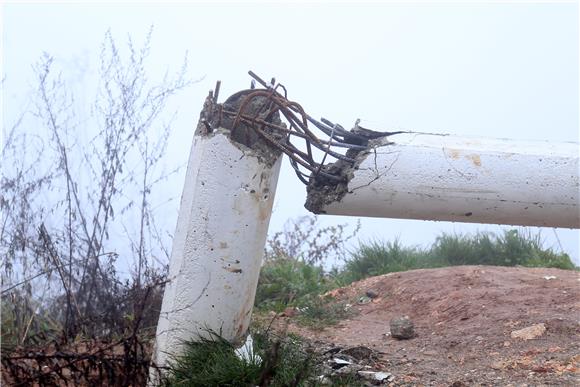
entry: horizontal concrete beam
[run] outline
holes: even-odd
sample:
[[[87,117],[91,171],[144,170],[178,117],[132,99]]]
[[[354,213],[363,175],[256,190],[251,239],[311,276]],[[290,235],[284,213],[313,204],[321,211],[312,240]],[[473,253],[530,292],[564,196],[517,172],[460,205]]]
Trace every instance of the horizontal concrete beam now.
[[[347,183],[336,185],[327,183],[310,186],[306,207],[316,213],[359,216],[535,226],[580,228],[579,193],[579,145],[575,143],[559,143],[547,141],[520,141],[504,139],[477,138],[417,133],[403,133],[371,142],[369,149],[358,154],[356,167],[344,172],[349,178]]]

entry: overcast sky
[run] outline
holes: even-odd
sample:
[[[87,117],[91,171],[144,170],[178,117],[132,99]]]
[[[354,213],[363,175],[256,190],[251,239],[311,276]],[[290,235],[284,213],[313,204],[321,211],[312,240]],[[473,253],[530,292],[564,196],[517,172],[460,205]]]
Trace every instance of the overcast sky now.
[[[267,79],[274,76],[288,88],[289,98],[298,102],[314,117],[324,116],[349,128],[360,117],[363,126],[379,131],[410,130],[482,136],[579,142],[578,6],[575,2],[517,3],[494,2],[469,4],[455,3],[314,4],[199,4],[104,3],[88,5],[44,2],[40,4],[7,3],[2,6],[3,50],[3,105],[5,126],[25,104],[34,81],[31,65],[45,52],[54,56],[65,71],[64,75],[78,83],[97,74],[94,67],[105,32],[109,29],[121,45],[129,34],[140,43],[150,26],[154,26],[150,71],[154,74],[163,74],[167,68],[177,70],[188,51],[191,78],[203,78],[179,97],[169,109],[177,111],[174,134],[169,151],[172,164],[186,163],[194,129],[204,98],[218,79],[222,81],[221,99],[250,85],[249,69]],[[365,240],[399,238],[406,244],[428,245],[442,232],[499,231],[505,227],[491,225],[363,218],[359,237]],[[287,219],[308,213],[304,208],[305,190],[286,163],[281,174],[270,230],[279,230]],[[560,250],[559,244],[579,262],[579,230],[541,229],[547,246]],[[180,197],[184,171],[166,188],[168,194]],[[175,224],[178,201],[174,201],[165,212],[167,224]],[[323,224],[356,223],[355,218],[323,217]],[[91,99],[78,87],[78,100]]]

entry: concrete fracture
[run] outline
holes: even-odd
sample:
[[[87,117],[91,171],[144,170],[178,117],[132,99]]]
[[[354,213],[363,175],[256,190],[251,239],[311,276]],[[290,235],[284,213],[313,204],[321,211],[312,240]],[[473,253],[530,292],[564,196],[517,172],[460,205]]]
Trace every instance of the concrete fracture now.
[[[249,325],[281,161],[280,153],[268,148],[255,137],[243,132],[250,129],[241,125],[233,135],[230,130],[231,120],[216,118],[215,106],[208,97],[194,137],[188,164],[169,266],[169,281],[166,286],[157,331],[153,360],[156,366],[166,366],[171,356],[179,353],[183,342],[209,335],[209,331],[215,332],[232,343],[241,344],[245,339]],[[224,103],[224,108],[237,109],[244,93],[237,93]],[[151,370],[153,384],[155,379],[154,370]]]
[[[520,141],[504,139],[476,138],[420,133],[404,133],[373,141],[369,145],[369,149],[356,155],[356,167],[341,167],[345,182],[341,184],[318,182],[309,186],[306,207],[314,213],[342,215],[500,224],[576,228],[580,228],[579,195],[579,145],[575,143],[558,143],[547,141]]]

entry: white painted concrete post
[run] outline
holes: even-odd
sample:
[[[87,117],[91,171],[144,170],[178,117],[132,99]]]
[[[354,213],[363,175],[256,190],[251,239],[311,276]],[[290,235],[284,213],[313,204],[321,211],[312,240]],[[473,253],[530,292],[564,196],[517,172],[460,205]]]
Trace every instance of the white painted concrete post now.
[[[317,213],[376,217],[537,226],[580,228],[579,187],[579,145],[575,143],[557,143],[546,141],[519,141],[503,139],[476,138],[416,133],[396,135],[373,142],[370,150],[357,155],[358,168],[347,172],[350,177],[347,187],[327,187],[310,189],[306,207]]]
[[[208,335],[208,328],[233,343],[241,343],[245,339],[250,320],[281,161],[279,153],[266,154],[232,140],[229,129],[216,128],[207,133],[203,111],[202,118],[193,139],[170,261],[169,280],[166,286],[157,332],[153,361],[158,366],[166,366],[171,355],[179,354],[181,343]]]

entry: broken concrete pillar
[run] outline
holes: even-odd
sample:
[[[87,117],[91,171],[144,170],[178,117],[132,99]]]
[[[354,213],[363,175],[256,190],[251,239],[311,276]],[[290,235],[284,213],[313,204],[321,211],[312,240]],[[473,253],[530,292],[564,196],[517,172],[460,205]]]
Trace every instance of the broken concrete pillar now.
[[[558,143],[547,141],[519,141],[503,139],[477,138],[418,133],[404,133],[371,141],[368,150],[357,153],[355,166],[341,166],[345,182],[338,184],[320,181],[310,185],[306,206],[312,212],[326,214],[498,224],[580,228],[579,193],[579,145],[575,143]]]
[[[232,96],[221,106],[215,104],[215,100],[208,96],[192,144],[171,255],[168,280],[165,290],[157,331],[153,360],[157,366],[166,366],[171,355],[179,354],[182,342],[208,336],[210,330],[233,343],[243,343],[250,321],[281,161],[280,153],[268,147],[245,125],[239,123],[233,131],[233,120],[222,113],[226,111],[237,111],[247,91]],[[262,108],[259,98],[246,106],[246,112],[254,113]],[[272,114],[269,119],[279,122],[278,114]]]

